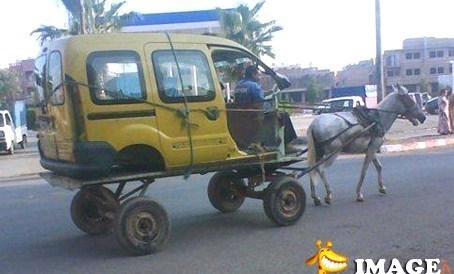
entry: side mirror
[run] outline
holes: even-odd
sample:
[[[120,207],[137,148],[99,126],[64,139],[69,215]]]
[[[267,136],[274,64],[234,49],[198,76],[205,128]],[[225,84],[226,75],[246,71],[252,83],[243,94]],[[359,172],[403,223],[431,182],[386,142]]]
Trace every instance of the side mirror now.
[[[278,86],[280,90],[282,90],[291,86],[291,82],[289,81],[288,77],[285,76],[280,74],[276,73],[276,79],[275,79]]]

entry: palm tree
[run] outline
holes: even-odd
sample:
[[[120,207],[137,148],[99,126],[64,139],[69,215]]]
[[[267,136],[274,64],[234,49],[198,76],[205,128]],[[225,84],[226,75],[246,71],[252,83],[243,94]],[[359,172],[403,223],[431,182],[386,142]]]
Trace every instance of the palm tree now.
[[[102,33],[107,33],[121,28],[123,24],[141,16],[135,12],[130,12],[125,14],[119,15],[119,9],[127,2],[125,1],[111,4],[110,8],[106,9],[106,0],[61,0],[61,1],[69,13],[69,29],[61,29],[51,26],[42,26],[31,33],[32,34],[38,33],[41,44],[47,40],[52,40],[67,35]],[[81,2],[83,5],[83,10],[81,10]],[[82,19],[85,22],[81,22]]]
[[[218,8],[218,12],[220,13],[221,24],[225,37],[241,44],[252,51],[254,54],[261,55],[267,55],[274,58],[275,56],[272,51],[272,47],[266,43],[271,41],[274,33],[283,29],[281,26],[277,26],[275,20],[264,23],[262,23],[256,19],[259,12],[265,3],[265,0],[259,2],[251,9],[246,5],[242,4],[233,10],[223,10]]]

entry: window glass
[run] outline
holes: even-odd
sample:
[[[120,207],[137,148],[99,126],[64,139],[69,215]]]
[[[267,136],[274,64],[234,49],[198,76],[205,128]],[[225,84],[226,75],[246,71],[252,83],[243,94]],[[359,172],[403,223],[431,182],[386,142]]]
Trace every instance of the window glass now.
[[[413,70],[411,69],[407,69],[406,71],[406,75],[409,76],[413,75]]]
[[[87,73],[91,96],[95,103],[100,104],[132,103],[135,102],[139,103],[138,99],[145,99],[146,95],[143,80],[140,59],[137,53],[132,51],[111,51],[107,52],[97,52],[90,54],[87,63]]]
[[[436,68],[430,68],[430,74],[436,74]]]
[[[438,67],[438,73],[444,73],[444,67]]]
[[[412,59],[412,53],[406,53],[406,59]]]
[[[413,54],[413,59],[420,59],[420,52],[416,52],[414,53]]]
[[[5,125],[4,116],[3,114],[0,114],[0,127],[3,127]]]
[[[6,125],[12,126],[10,125],[12,125],[12,121],[10,116],[7,114],[5,115]]]
[[[430,59],[431,58],[435,58],[436,56],[436,52],[434,51],[430,51],[429,54]]]
[[[420,75],[420,69],[414,69],[414,75]]]
[[[185,95],[188,101],[207,101],[212,100],[215,96],[215,91],[211,74],[207,60],[203,52],[192,50],[178,50],[175,52],[178,63],[178,66],[175,61],[174,53],[169,50],[160,50],[154,52],[152,56],[155,74],[158,86],[159,94],[162,100],[166,102],[183,102]],[[178,72],[179,66],[180,72]]]
[[[58,52],[52,52],[49,57],[48,81],[49,100],[52,105],[60,105],[64,103],[63,81],[61,61],[61,54]]]
[[[34,71],[34,78],[37,92],[36,95],[36,99],[35,97],[37,105],[45,101],[46,86],[45,72],[46,68],[46,55],[42,55],[35,60]]]
[[[443,57],[444,56],[444,52],[442,51],[437,51],[437,57]]]

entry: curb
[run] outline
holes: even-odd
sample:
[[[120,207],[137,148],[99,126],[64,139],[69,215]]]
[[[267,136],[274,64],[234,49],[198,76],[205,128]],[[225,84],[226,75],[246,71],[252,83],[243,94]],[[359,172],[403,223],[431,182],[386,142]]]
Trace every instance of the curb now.
[[[423,150],[438,147],[450,145],[454,145],[454,138],[435,138],[437,139],[432,139],[423,141],[419,141],[407,143],[399,144],[384,145],[380,147],[380,152],[401,152],[417,150]]]
[[[34,180],[41,179],[41,176],[40,178],[39,173],[32,173],[30,174],[25,174],[14,176],[0,178],[0,183],[5,183],[19,181],[30,180]]]

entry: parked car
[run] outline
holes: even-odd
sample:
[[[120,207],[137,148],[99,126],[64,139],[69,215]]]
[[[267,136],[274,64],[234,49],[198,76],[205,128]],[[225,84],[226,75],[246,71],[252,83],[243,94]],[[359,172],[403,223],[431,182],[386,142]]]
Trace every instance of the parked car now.
[[[438,114],[438,98],[440,97],[435,97],[428,100],[425,105],[425,110],[430,114]]]
[[[425,93],[417,92],[412,92],[408,94],[410,95],[409,96],[419,105],[421,109],[425,106],[426,102],[431,99],[431,97],[428,93],[424,92]]]
[[[314,110],[314,114],[318,114],[327,113],[347,111],[351,110],[353,107],[360,106],[364,106],[365,104],[362,98],[358,96],[348,96],[346,97],[341,97],[323,100]]]
[[[13,154],[16,145],[19,144],[21,145],[21,148],[25,148],[27,141],[27,129],[26,125],[23,125],[19,123],[17,118],[13,120],[13,117],[8,110],[0,110],[0,152],[6,151],[9,154]]]

